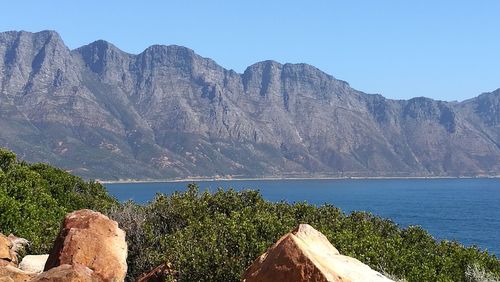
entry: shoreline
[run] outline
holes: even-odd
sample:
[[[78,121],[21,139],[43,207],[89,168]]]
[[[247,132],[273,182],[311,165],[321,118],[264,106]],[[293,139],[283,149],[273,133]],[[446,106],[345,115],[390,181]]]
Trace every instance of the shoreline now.
[[[95,181],[102,184],[122,184],[145,183],[178,183],[201,182],[230,181],[283,181],[292,180],[290,181],[299,180],[392,180],[390,179],[399,180],[406,180],[445,179],[500,179],[500,175],[495,176],[391,176],[373,176],[359,177],[355,176],[347,177],[266,177],[244,178],[211,178],[207,177],[193,178],[169,179],[156,179],[134,180],[104,180],[96,179]]]

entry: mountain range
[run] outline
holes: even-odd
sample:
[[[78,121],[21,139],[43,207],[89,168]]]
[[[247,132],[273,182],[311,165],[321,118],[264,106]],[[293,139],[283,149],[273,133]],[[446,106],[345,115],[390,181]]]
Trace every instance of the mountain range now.
[[[0,146],[9,148],[25,160],[51,163],[83,177],[112,180],[121,179],[165,179],[195,177],[364,177],[500,176],[500,89],[462,102],[445,102],[422,97],[405,100],[394,100],[352,89],[349,84],[306,64],[283,64],[273,61],[263,61],[250,66],[241,74],[227,69],[185,47],[154,45],[137,55],[124,52],[108,42],[100,40],[71,51],[55,31],[36,32],[10,31],[0,33]]]

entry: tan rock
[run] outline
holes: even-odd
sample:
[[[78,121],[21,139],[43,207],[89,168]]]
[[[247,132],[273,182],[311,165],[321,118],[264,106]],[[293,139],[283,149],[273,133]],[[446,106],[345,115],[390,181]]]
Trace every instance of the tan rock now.
[[[9,265],[17,266],[17,254],[13,248],[14,248],[14,244],[12,240],[8,237],[2,234],[0,234],[0,266],[4,266]]]
[[[95,274],[92,270],[85,266],[78,264],[72,265],[64,264],[57,267],[53,268],[37,276],[29,282],[97,282],[110,281],[108,280],[104,280],[100,277]]]
[[[141,275],[136,281],[137,282],[161,282],[166,281],[166,278],[169,277],[176,276],[177,272],[173,269],[171,264],[169,263],[165,263],[158,266],[152,270],[148,272]]]
[[[0,282],[23,282],[28,281],[37,275],[37,273],[32,273],[23,271],[13,266],[9,265],[8,266],[4,266],[0,267]]]
[[[1,234],[0,235],[0,259],[11,259],[11,255],[10,251],[12,247],[12,243],[5,235]]]
[[[89,210],[79,210],[66,215],[59,234],[55,241],[45,266],[46,271],[63,264],[75,265],[80,264],[85,266],[94,271],[94,274],[101,277],[104,281],[123,281],[125,277],[127,269],[126,261],[127,251],[127,246],[125,240],[125,232],[119,228],[117,223],[100,213]]]
[[[26,255],[19,264],[19,268],[24,271],[36,273],[40,273],[43,272],[45,265],[49,255],[45,254],[46,255]]]
[[[249,282],[258,281],[262,282],[273,281],[338,281],[347,282],[364,281],[385,282],[392,281],[359,261],[351,257],[340,255],[338,251],[334,248],[323,234],[306,224],[301,224],[296,229],[280,238],[277,242],[255,261],[246,271],[244,275],[243,281]]]

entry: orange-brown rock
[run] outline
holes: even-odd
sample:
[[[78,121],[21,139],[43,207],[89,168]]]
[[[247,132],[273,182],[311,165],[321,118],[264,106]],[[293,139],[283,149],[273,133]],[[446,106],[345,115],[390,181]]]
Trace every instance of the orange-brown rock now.
[[[152,270],[148,272],[141,275],[136,281],[137,282],[161,282],[165,281],[169,277],[175,277],[177,273],[172,267],[173,266],[169,263],[165,263],[158,266]]]
[[[125,277],[127,269],[126,261],[127,251],[127,246],[125,240],[125,232],[119,228],[117,223],[100,213],[89,210],[79,210],[66,215],[63,224],[45,265],[45,271],[64,264],[75,265],[79,264],[87,267],[93,271],[95,275],[100,277],[105,281],[123,281]]]
[[[88,267],[78,264],[72,265],[64,264],[57,267],[51,269],[37,276],[29,282],[99,282],[110,281],[108,280],[104,280]]]
[[[11,239],[0,233],[0,266],[5,266],[10,265],[17,266],[17,255],[13,249],[13,243]]]
[[[32,273],[23,271],[11,265],[7,265],[9,266],[0,266],[0,282],[22,282],[29,281],[38,274],[36,273]]]
[[[281,238],[249,267],[244,274],[243,281],[247,282],[296,281],[340,281],[344,282],[367,281],[382,282],[392,281],[359,261],[351,257],[340,255],[338,251],[334,248],[323,234],[306,224],[301,224],[295,229]]]

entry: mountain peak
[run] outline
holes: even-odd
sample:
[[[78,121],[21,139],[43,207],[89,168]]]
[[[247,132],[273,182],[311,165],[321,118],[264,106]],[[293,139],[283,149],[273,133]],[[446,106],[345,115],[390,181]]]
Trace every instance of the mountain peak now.
[[[23,41],[24,43],[30,42],[36,48],[48,44],[53,44],[63,46],[67,49],[62,39],[59,34],[55,31],[51,30],[43,30],[35,33],[24,31],[8,31],[0,33],[0,43],[5,44],[12,44],[16,46],[20,45]]]
[[[80,54],[82,58],[85,63],[93,72],[98,73],[102,73],[107,65],[114,62],[121,61],[126,57],[130,55],[121,50],[109,42],[104,40],[98,40],[86,45],[81,47],[73,51]]]
[[[143,67],[163,67],[167,66],[177,68],[183,72],[192,74],[197,64],[216,66],[222,68],[210,59],[204,58],[194,52],[192,49],[177,45],[152,45],[144,50],[144,51],[137,56],[139,61]]]
[[[44,30],[37,32],[31,34],[42,36],[52,36],[58,38],[62,40],[58,32],[54,30]],[[26,33],[30,33],[32,32],[22,31],[21,32]]]
[[[105,40],[99,39],[101,40],[97,40],[87,45],[83,46],[77,49],[88,48],[93,48],[98,49],[107,50],[107,49],[122,53],[126,53],[111,43]]]
[[[44,37],[46,38],[50,36],[51,37],[53,37],[61,39],[59,33],[54,30],[44,30],[36,32],[31,32],[23,30],[19,30],[21,31],[7,31],[2,33],[7,33],[11,34],[28,36],[37,37]]]
[[[259,69],[267,67],[271,67],[282,68],[283,66],[284,65],[274,60],[265,60],[263,61],[257,62],[247,67],[247,69]]]
[[[156,44],[150,46],[143,51],[140,55],[145,54],[157,53],[158,54],[163,54],[167,56],[178,55],[178,56],[191,57],[196,56],[195,52],[191,49],[183,46],[175,45],[164,45]]]

